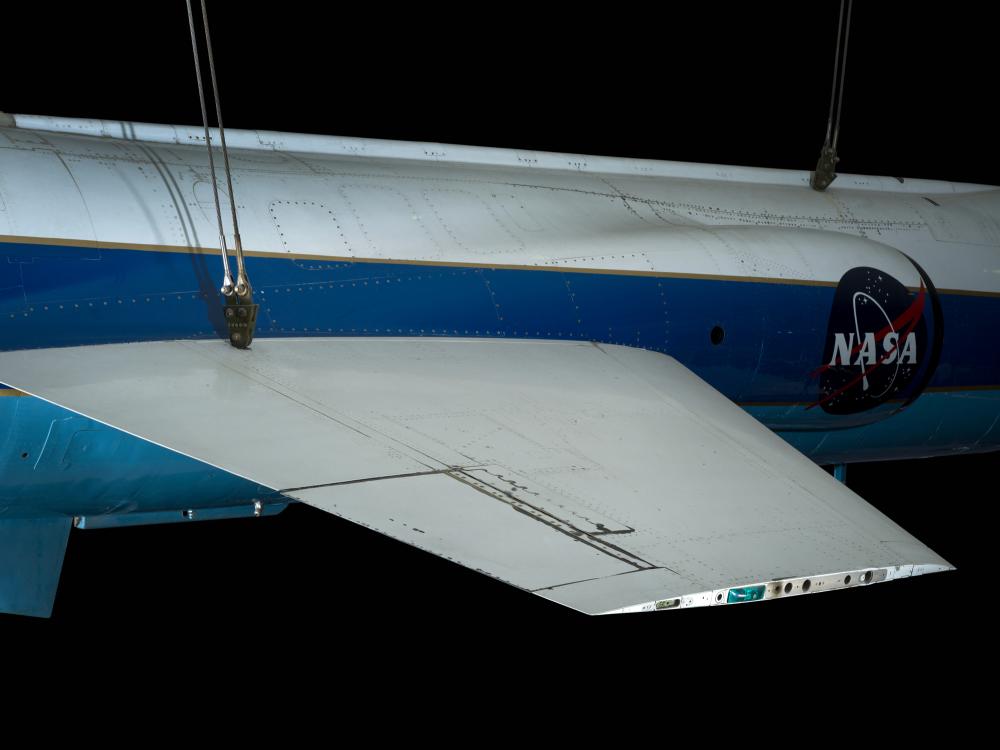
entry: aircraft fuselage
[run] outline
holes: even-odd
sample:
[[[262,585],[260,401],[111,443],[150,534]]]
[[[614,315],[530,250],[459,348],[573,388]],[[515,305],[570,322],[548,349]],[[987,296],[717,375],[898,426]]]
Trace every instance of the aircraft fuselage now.
[[[1000,349],[991,343],[1000,322],[1000,190],[977,186],[842,175],[826,194],[810,190],[802,173],[234,131],[228,135],[247,266],[260,309],[256,337],[437,336],[569,339],[651,348],[671,355],[820,464],[993,451],[1000,447]],[[18,117],[18,127],[0,130],[0,350],[188,338],[225,338],[218,239],[205,148],[197,129]],[[1,513],[30,516],[41,508],[79,516],[174,512],[178,509],[246,507],[270,491],[8,387],[0,400]]]

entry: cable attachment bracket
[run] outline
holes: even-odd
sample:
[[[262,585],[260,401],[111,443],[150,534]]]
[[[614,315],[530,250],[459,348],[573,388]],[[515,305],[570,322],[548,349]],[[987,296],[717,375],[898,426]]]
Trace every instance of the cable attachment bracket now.
[[[242,295],[237,292],[225,297],[224,315],[229,334],[229,341],[232,346],[239,349],[247,349],[250,345],[254,336],[259,305],[253,302],[252,291],[247,280],[245,289],[246,293]]]
[[[822,148],[815,170],[811,176],[810,185],[814,190],[823,191],[836,179],[836,165],[840,160],[837,155],[836,148],[827,142]]]

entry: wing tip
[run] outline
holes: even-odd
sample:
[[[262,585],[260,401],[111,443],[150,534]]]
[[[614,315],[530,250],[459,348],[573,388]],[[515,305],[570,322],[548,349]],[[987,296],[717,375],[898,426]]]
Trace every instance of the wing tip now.
[[[779,578],[768,581],[743,584],[690,594],[669,596],[638,604],[588,613],[596,615],[623,614],[641,612],[664,611],[697,607],[728,605],[787,598],[809,594],[853,588],[859,588],[896,579],[956,570],[955,566],[944,561],[940,563],[910,564],[865,568],[835,573]]]

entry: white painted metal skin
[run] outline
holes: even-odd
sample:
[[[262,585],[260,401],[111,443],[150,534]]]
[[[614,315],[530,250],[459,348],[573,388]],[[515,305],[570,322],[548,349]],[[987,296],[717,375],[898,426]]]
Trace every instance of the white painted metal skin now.
[[[856,257],[887,256],[891,247],[916,259],[940,289],[1000,293],[1000,189],[944,182],[841,175],[826,194],[804,189],[810,176],[804,172],[690,164],[261,132],[228,130],[243,242],[251,252],[341,257],[552,266],[836,282]],[[218,242],[203,134],[199,128],[15,115],[16,128],[0,128],[0,235],[94,241],[109,244],[215,248]],[[63,207],[57,216],[46,209],[56,200]]]
[[[730,589],[763,584],[768,598],[861,585],[897,577],[951,569],[945,561],[670,357],[641,349],[579,342],[457,339],[263,339],[244,352],[221,342],[159,342],[0,353],[3,377],[31,393],[284,492],[290,496],[565,605],[591,614],[728,603]]]
[[[251,352],[238,352],[219,342],[134,344],[0,353],[0,381],[33,393],[587,613],[726,603],[731,588],[762,584],[765,598],[853,586],[950,566],[668,356],[635,349],[549,341],[258,339]],[[847,268],[872,260],[910,287],[920,281],[898,250],[918,260],[940,290],[1000,293],[1000,190],[984,186],[842,175],[826,194],[807,190],[808,173],[227,130],[244,246],[253,254],[576,268],[836,283]],[[0,237],[153,249],[218,247],[204,137],[194,128],[14,115],[15,127],[0,127]],[[249,436],[233,451],[220,430]]]

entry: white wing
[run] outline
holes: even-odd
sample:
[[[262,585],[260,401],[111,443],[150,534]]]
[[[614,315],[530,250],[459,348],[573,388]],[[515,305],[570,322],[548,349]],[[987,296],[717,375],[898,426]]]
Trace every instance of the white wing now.
[[[801,594],[951,568],[949,564],[670,357],[639,349],[560,340],[370,339],[257,340],[249,353],[220,342],[163,342],[0,353],[0,381],[285,493],[292,497],[586,613],[703,605]]]

